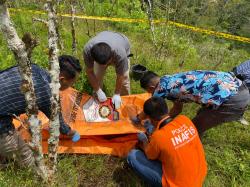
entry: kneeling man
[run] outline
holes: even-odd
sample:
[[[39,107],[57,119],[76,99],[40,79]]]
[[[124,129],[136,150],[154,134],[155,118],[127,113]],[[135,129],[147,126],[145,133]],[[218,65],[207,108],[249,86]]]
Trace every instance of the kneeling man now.
[[[180,115],[173,119],[172,120],[168,114],[168,110],[167,105],[164,99],[160,97],[153,97],[144,102],[144,113],[150,120],[155,129],[149,139],[147,137],[144,133],[139,133],[138,138],[141,143],[141,147],[143,151],[136,149],[132,150],[129,154],[127,160],[130,166],[148,183],[153,186],[188,187],[201,187],[204,181],[207,171],[207,166],[203,148],[197,131],[194,125],[190,119],[183,115]]]

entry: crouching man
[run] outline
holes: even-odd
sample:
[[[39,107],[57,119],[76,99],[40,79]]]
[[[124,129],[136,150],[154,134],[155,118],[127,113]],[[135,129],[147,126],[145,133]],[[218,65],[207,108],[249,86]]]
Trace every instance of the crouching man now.
[[[147,182],[152,186],[187,187],[201,187],[204,181],[207,171],[207,167],[203,148],[197,131],[194,125],[190,119],[183,115],[180,115],[173,119],[170,118],[168,114],[168,108],[164,99],[159,97],[153,97],[144,102],[144,112],[147,118],[149,118],[155,129],[149,139],[147,137],[144,133],[139,133],[138,137],[142,150],[136,149],[132,150],[129,154],[127,160],[132,169]]]
[[[0,72],[0,83],[1,87],[0,94],[0,158],[15,158],[19,165],[25,167],[30,167],[34,165],[34,159],[33,154],[30,148],[19,135],[16,131],[14,126],[12,122],[13,116],[18,116],[23,113],[25,113],[26,104],[24,94],[20,91],[21,81],[21,77],[17,66],[15,66]],[[32,76],[36,97],[36,102],[40,111],[41,111],[49,118],[51,113],[50,108],[50,101],[51,95],[50,84],[49,86],[51,80],[48,72],[36,65],[32,63]],[[59,90],[63,90],[73,85],[78,75],[81,71],[81,67],[78,59],[67,55],[59,56],[60,73],[59,77],[61,86]],[[65,135],[67,135],[72,138],[72,141],[77,142],[80,138],[79,134],[76,131],[71,129],[64,121],[61,113],[59,114],[60,122],[60,132]]]

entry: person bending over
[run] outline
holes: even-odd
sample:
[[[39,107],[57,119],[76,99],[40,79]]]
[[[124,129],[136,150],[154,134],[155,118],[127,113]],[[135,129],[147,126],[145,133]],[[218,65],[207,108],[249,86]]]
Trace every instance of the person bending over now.
[[[103,31],[93,38],[85,45],[83,53],[85,65],[86,65],[86,72],[91,85],[98,98],[99,102],[103,102],[107,100],[106,94],[102,90],[103,82],[103,78],[105,73],[108,66],[114,66],[116,73],[116,85],[114,93],[112,100],[114,104],[116,109],[120,108],[121,103],[121,99],[120,95],[126,95],[130,94],[130,89],[129,66],[129,56],[131,56],[130,51],[130,44],[128,39],[124,34],[108,31]]]
[[[153,97],[144,102],[144,113],[150,120],[154,128],[152,135],[149,138],[142,132],[138,134],[141,149],[134,149],[128,154],[127,161],[134,171],[152,186],[181,187],[201,187],[204,181],[207,171],[207,166],[203,148],[197,131],[194,125],[190,119],[183,115],[180,115],[173,119],[169,116],[167,104],[163,98],[159,97]]]
[[[201,106],[196,115],[192,120],[196,127],[200,135],[208,129],[223,123],[239,120],[243,115],[250,101],[250,95],[247,86],[239,79],[235,77],[233,73],[214,71],[207,71],[197,70],[195,71],[191,71],[179,73],[172,75],[167,75],[160,77],[155,73],[150,71],[145,74],[140,81],[141,87],[154,96],[166,98],[174,103],[173,107],[170,112],[170,116],[174,117],[182,112],[183,104],[187,102],[195,102]],[[142,111],[136,118],[132,119],[134,123],[138,123],[145,117]]]
[[[0,83],[1,87],[0,94],[0,157],[7,158],[15,158],[20,166],[27,167],[34,166],[34,159],[32,151],[28,145],[24,141],[17,132],[12,122],[14,116],[18,116],[23,113],[25,113],[26,103],[24,95],[21,91],[20,88],[22,80],[17,65],[0,72]],[[45,70],[34,64],[32,64],[32,78],[33,80],[36,98],[36,103],[40,111],[42,111],[49,119],[51,114],[51,102],[50,104],[51,92],[50,85],[51,79],[49,73]],[[73,85],[81,71],[81,67],[78,59],[68,55],[63,55],[59,57],[60,72],[59,79],[61,85],[60,90],[63,90]],[[71,129],[64,121],[60,111],[59,117],[60,121],[60,132],[65,135],[70,136],[74,142],[78,141],[80,139],[80,135],[76,131]]]

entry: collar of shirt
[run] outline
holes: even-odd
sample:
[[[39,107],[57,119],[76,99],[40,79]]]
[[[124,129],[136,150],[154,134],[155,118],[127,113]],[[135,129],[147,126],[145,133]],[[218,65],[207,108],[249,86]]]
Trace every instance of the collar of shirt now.
[[[157,129],[158,130],[160,126],[163,121],[169,119],[170,117],[171,116],[167,116],[165,117],[158,122],[156,130]]]

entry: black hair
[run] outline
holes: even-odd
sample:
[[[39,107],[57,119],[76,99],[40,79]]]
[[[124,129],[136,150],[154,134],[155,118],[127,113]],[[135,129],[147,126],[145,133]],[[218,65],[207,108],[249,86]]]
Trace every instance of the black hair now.
[[[144,74],[140,80],[140,86],[144,89],[146,90],[148,87],[150,83],[153,78],[159,77],[157,74],[151,71],[148,71],[145,73]]]
[[[95,61],[99,64],[105,65],[106,64],[107,64],[111,57],[112,53],[111,48],[108,44],[101,42],[102,43],[95,44],[91,49],[91,55]]]
[[[150,117],[151,118],[156,120],[160,120],[162,116],[167,114],[168,112],[168,107],[164,99],[160,97],[154,97],[156,96],[152,97],[145,102],[143,108],[144,113]]]
[[[72,56],[68,55],[62,55],[58,57],[59,64],[60,68],[60,72],[63,72],[66,77],[70,79],[71,79],[75,78],[76,74],[76,73],[80,73],[82,70],[82,68],[78,59]]]

